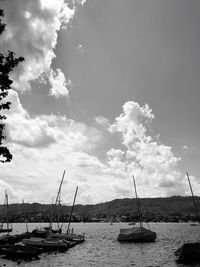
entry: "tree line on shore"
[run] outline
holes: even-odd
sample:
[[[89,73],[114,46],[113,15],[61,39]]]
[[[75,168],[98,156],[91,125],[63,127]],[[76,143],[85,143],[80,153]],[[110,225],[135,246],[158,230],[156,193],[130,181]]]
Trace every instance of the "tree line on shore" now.
[[[198,215],[195,211],[192,199],[191,197],[174,196],[167,198],[144,198],[140,200],[143,221],[163,222],[194,221],[198,221]],[[113,221],[126,221],[124,222],[133,221],[139,221],[137,210],[136,200],[134,199],[124,198],[126,199],[116,199],[105,203],[85,205],[75,205],[72,218],[72,221],[80,222],[81,221],[86,222]],[[11,222],[22,222],[26,220],[32,222],[49,222],[51,215],[52,205],[48,204],[32,203],[26,203],[22,204],[9,204],[9,217]],[[59,216],[59,221],[68,222],[71,210],[71,206],[61,205],[56,208],[52,220],[57,222]],[[5,220],[5,214],[3,214],[4,206],[0,204],[0,216],[1,220]],[[200,197],[194,197],[198,208],[200,205]]]

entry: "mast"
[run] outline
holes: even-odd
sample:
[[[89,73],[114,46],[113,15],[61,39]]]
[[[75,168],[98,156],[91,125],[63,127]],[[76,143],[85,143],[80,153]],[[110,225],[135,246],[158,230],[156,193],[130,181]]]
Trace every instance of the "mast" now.
[[[134,176],[132,176],[133,178],[134,187],[135,191],[136,200],[138,213],[139,217],[140,227],[142,227],[142,223],[141,216],[142,218],[141,213],[140,204],[137,193],[136,185]]]
[[[199,213],[197,207],[195,199],[193,192],[193,191],[190,180],[188,172],[186,172],[186,173],[188,180],[191,192],[194,205],[196,213],[198,220],[199,224],[200,222]]]
[[[8,236],[9,234],[9,212],[8,201],[8,197],[7,190],[5,190],[5,197],[6,211],[6,217],[7,231]]]
[[[78,187],[77,185],[75,193],[72,207],[69,220],[67,231],[67,235],[70,227],[70,225],[72,216],[75,203],[77,193],[78,189]]]
[[[57,215],[58,216],[57,219],[58,220],[57,223],[58,228],[59,228],[59,224],[61,209],[61,200],[59,195],[58,206],[57,212],[58,210]]]
[[[60,184],[56,199],[54,206],[53,206],[51,215],[49,227],[53,226],[52,225],[52,222],[55,209],[56,206],[58,202],[61,190],[62,184],[64,179],[65,173],[67,171],[64,170],[62,178]]]
[[[28,234],[28,229],[27,216],[25,212],[25,216],[26,230]],[[25,204],[23,199],[22,202],[24,206],[24,213],[25,211]]]

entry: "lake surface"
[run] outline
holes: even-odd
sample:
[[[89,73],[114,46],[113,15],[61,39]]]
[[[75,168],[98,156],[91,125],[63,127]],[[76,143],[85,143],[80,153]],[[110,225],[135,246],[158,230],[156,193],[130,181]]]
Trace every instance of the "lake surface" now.
[[[73,223],[71,225],[76,233],[81,233],[85,232],[86,241],[85,242],[74,247],[63,253],[43,253],[39,259],[28,262],[21,261],[20,266],[25,267],[65,267],[71,266],[88,267],[92,266],[101,267],[122,267],[137,266],[141,267],[178,266],[200,266],[200,263],[187,265],[176,262],[176,258],[174,255],[175,250],[181,246],[183,242],[200,240],[200,226],[192,226],[188,223],[149,223],[151,230],[156,232],[158,238],[157,242],[151,243],[121,243],[117,241],[117,237],[120,228],[129,228],[128,223],[114,223],[111,225],[108,223]],[[19,263],[0,258],[0,266],[8,266],[10,267],[17,266]],[[14,229],[13,233],[18,233],[25,232],[26,230],[25,224],[13,224]],[[34,224],[28,224],[30,231],[36,227],[44,226],[44,224]],[[66,229],[67,225],[64,225],[64,230]]]

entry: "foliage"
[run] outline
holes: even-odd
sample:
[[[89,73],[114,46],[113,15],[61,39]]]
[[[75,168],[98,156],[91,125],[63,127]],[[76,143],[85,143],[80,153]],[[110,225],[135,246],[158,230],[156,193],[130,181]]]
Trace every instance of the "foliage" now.
[[[195,212],[193,202],[191,197],[173,196],[175,197],[163,198],[145,198],[141,199],[142,213],[143,221],[166,222],[193,221],[197,221],[199,220]],[[118,220],[123,221],[137,221],[139,220],[137,212],[136,199],[125,199],[116,199],[112,201],[94,205],[75,205],[74,210],[74,216],[76,213],[76,216],[82,218],[82,220],[90,222],[95,218],[100,221],[104,219],[108,220],[112,215],[113,221]],[[22,221],[26,216],[31,217],[33,221],[48,221],[50,212],[53,206],[49,204],[32,203],[32,204],[27,203],[25,204],[9,204],[9,211],[14,221]],[[59,221],[67,221],[71,210],[71,206],[62,206],[60,212],[61,217]],[[200,197],[195,197],[195,199],[199,212],[200,210]],[[0,217],[3,211],[3,205],[0,205]],[[55,221],[58,219],[55,217]]]
[[[0,162],[5,163],[5,162],[9,162],[12,160],[12,156],[9,150],[6,146],[3,146],[3,141],[6,137],[4,134],[5,129],[5,125],[4,120],[5,122],[6,117],[3,113],[2,115],[2,110],[7,109],[9,110],[11,104],[8,100],[7,102],[2,102],[8,94],[9,89],[11,89],[11,86],[13,82],[9,77],[10,72],[21,62],[25,59],[22,57],[17,58],[15,57],[15,53],[9,50],[7,56],[6,56],[1,53],[0,54],[0,110],[1,114],[0,115],[0,158],[1,156]],[[2,18],[4,15],[3,10],[0,9],[0,35],[4,32],[6,25],[2,20]]]

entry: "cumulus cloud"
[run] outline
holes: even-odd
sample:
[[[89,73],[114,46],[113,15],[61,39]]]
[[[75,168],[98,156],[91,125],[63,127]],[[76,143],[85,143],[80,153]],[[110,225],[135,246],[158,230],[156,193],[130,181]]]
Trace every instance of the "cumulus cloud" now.
[[[129,176],[132,174],[136,175],[139,185],[144,187],[144,192],[148,192],[147,188],[145,189],[146,185],[154,187],[154,191],[156,195],[161,194],[161,191],[167,193],[169,188],[175,188],[174,192],[178,189],[179,183],[177,183],[181,178],[181,174],[176,169],[181,158],[175,156],[172,151],[172,147],[162,144],[157,137],[155,137],[150,134],[149,125],[155,117],[148,105],[140,106],[137,102],[129,101],[124,104],[122,113],[115,119],[114,123],[109,126],[108,130],[112,133],[120,133],[124,147],[124,150],[111,150],[107,153],[109,166],[117,168],[123,173],[126,171]]]
[[[63,0],[34,0],[36,1],[28,0],[11,0],[2,2],[2,7],[5,13],[5,21],[7,25],[6,30],[3,34],[0,42],[1,48],[5,53],[9,49],[15,52],[17,56],[23,56],[26,60],[16,68],[12,74],[12,78],[14,81],[13,85],[16,90],[24,91],[31,89],[31,81],[38,79],[41,75],[45,75],[51,85],[50,94],[58,97],[58,95],[68,95],[68,91],[66,79],[61,70],[52,70],[51,67],[52,61],[55,57],[54,49],[57,43],[58,32],[62,26],[66,26],[73,17],[75,11],[75,7],[69,8],[68,4]]]
[[[10,142],[20,144],[24,146],[31,147],[44,147],[56,142],[57,138],[61,138],[61,134],[56,133],[53,129],[49,127],[46,121],[42,121],[39,117],[35,118],[36,119],[30,118],[29,114],[25,111],[20,103],[17,92],[10,90],[7,100],[12,102],[11,109],[7,111],[6,130],[7,142]]]
[[[72,86],[72,84],[71,80],[66,81],[65,75],[63,73],[60,69],[58,69],[55,71],[54,71],[50,69],[50,71],[48,71],[46,76],[50,85],[50,91],[49,95],[57,97],[62,96],[68,96],[69,92],[69,90]]]
[[[134,174],[138,186],[138,190],[141,197],[158,196],[187,193],[188,183],[177,169],[180,158],[174,155],[172,147],[162,144],[157,136],[153,136],[150,127],[155,117],[150,107],[146,104],[142,106],[133,101],[128,101],[123,105],[121,114],[111,123],[108,119],[102,116],[95,117],[95,126],[89,126],[84,123],[72,120],[63,115],[55,114],[45,114],[37,116],[33,116],[26,111],[20,102],[18,92],[11,90],[8,99],[12,104],[10,110],[5,112],[8,117],[6,124],[7,141],[15,158],[9,165],[0,165],[0,189],[8,187],[14,200],[18,195],[37,201],[46,200],[58,184],[58,170],[67,169],[67,175],[70,180],[64,195],[73,197],[71,193],[75,182],[81,184],[80,195],[80,202],[85,203],[99,202],[112,199],[116,197],[133,196],[133,188],[131,175]],[[49,89],[49,95],[56,97],[68,96],[72,83],[60,69],[52,70],[52,61],[56,56],[54,52],[57,42],[59,30],[68,26],[75,13],[75,3],[85,5],[85,0],[72,0],[70,6],[63,0],[11,0],[1,2],[5,13],[5,21],[8,26],[0,41],[1,48],[5,54],[8,49],[16,52],[16,56],[25,56],[25,61],[16,68],[12,75],[15,90],[23,91],[30,90],[33,81],[46,83]],[[40,186],[42,193],[38,192],[33,196],[30,188],[31,184],[31,189]],[[100,159],[97,155],[100,150],[104,150]],[[78,45],[75,49],[83,51],[82,45]],[[193,182],[195,186],[200,186],[194,177]],[[21,174],[16,177],[16,173]]]
[[[26,110],[22,106],[19,99],[17,92],[11,89],[5,101],[10,101],[12,104],[10,110],[6,111],[7,118],[6,123],[6,130],[7,142],[18,144],[26,147],[39,148],[44,148],[54,144],[55,145],[59,145],[59,151],[65,152],[66,151],[70,152],[75,151],[85,151],[89,152],[93,150],[101,139],[101,132],[97,129],[93,127],[87,126],[86,124],[77,122],[73,120],[69,119],[65,116],[58,115],[52,114],[50,115],[30,116]],[[58,154],[52,147],[53,154]]]
[[[146,123],[151,121],[154,117],[152,111],[147,104],[142,107],[140,107],[138,103],[131,101],[127,102],[123,105],[123,112],[120,116],[116,118],[115,122],[111,125],[110,124],[109,131],[112,133],[117,132],[121,132],[123,137],[123,144],[127,146],[131,146],[131,144],[137,140],[141,140],[150,141],[151,137],[146,135],[147,129],[144,125]]]

